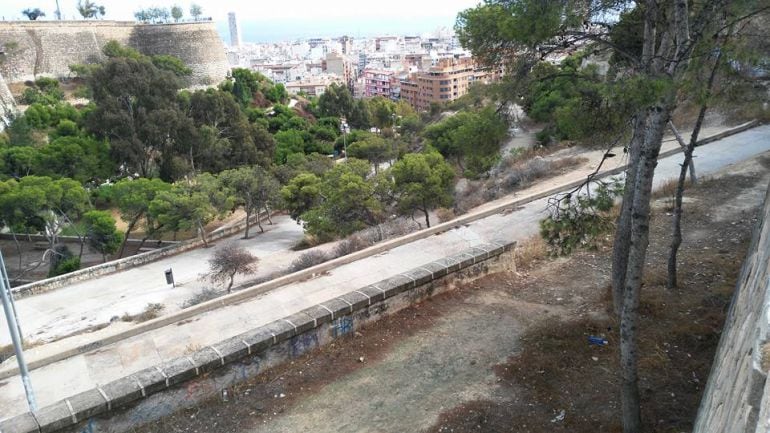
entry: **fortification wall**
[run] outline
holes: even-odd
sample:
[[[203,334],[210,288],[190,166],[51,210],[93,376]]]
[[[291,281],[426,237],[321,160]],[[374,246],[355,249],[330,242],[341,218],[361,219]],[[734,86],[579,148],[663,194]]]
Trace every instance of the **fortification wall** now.
[[[16,110],[15,101],[1,73],[0,74],[0,131],[2,131],[8,126],[10,117]]]
[[[739,278],[698,414],[693,433],[770,432],[770,383],[767,379],[770,363],[770,275],[768,268],[770,261],[770,192],[769,188],[755,231],[750,249]]]
[[[213,22],[204,22],[169,24],[138,24],[134,22],[106,21],[30,21],[26,22],[0,22],[0,52],[2,56],[0,72],[10,83],[32,80],[37,76],[52,76],[60,78],[70,76],[69,65],[81,63],[93,63],[103,60],[102,47],[112,39],[124,45],[130,46],[147,55],[166,54],[178,57],[194,71],[189,84],[194,86],[218,84],[225,78],[229,69],[223,44]]]

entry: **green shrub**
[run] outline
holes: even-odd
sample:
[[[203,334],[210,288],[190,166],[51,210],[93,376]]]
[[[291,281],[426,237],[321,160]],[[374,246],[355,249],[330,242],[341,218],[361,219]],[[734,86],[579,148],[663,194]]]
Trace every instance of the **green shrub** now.
[[[73,257],[64,258],[58,261],[57,265],[55,267],[48,276],[53,277],[60,275],[66,274],[80,269],[80,258],[76,256],[71,256]]]

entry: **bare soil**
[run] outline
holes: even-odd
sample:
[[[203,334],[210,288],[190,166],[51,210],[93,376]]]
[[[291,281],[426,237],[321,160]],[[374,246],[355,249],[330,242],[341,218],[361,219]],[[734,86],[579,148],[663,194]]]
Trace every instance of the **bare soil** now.
[[[609,244],[608,240],[596,251],[581,251],[567,258],[547,259],[531,254],[518,272],[493,274],[371,324],[355,334],[268,371],[228,391],[228,402],[215,398],[134,431],[139,432],[408,432],[620,432],[617,325],[609,313]],[[666,197],[659,199],[652,226],[648,265],[642,298],[640,383],[645,432],[689,432],[704,387],[733,288],[745,256],[758,209],[770,178],[770,159],[766,158],[732,167],[722,178],[703,181],[688,190],[679,276],[681,288],[665,290],[665,265],[671,218],[666,209]],[[589,345],[589,336],[607,339],[607,345]]]

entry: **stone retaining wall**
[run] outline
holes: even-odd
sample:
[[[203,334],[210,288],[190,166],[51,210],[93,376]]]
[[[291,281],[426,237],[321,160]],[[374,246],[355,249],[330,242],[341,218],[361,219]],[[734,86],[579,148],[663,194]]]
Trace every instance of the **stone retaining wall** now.
[[[165,247],[85,268],[59,276],[13,287],[12,291],[16,299],[48,292],[74,283],[142,265],[203,246],[203,241],[199,238],[174,243]],[[207,241],[210,243],[220,239],[232,236],[245,230],[245,220],[226,228],[208,234]],[[145,243],[151,246],[151,240]],[[33,235],[38,236],[45,240],[45,236]],[[130,244],[136,240],[129,240]],[[256,216],[252,219],[256,221]]]
[[[2,73],[0,73],[0,133],[9,125],[11,118],[16,113],[16,106],[15,101],[3,77]],[[0,62],[2,62],[2,58],[0,56]]]
[[[213,22],[202,22],[171,24],[141,24],[133,22],[100,20],[89,21],[79,20],[75,21],[28,21],[0,22],[0,52],[4,52],[0,66],[0,72],[10,84],[34,79],[39,76],[70,77],[69,65],[93,63],[105,60],[101,50],[110,39],[134,48],[147,55],[163,54],[177,56],[193,70],[190,85],[218,85],[226,76],[229,70],[223,43]]]
[[[770,257],[770,188],[756,227],[751,246],[740,275],[696,420],[693,433],[730,433],[769,432],[770,426],[770,383],[766,380],[770,367],[770,336],[767,331],[770,326],[770,275],[768,268]]]
[[[193,405],[236,383],[241,382],[273,366],[353,332],[363,325],[453,287],[460,282],[476,278],[492,270],[513,268],[512,245],[489,245],[478,246],[348,293],[269,324],[156,366],[71,397],[32,413],[28,412],[0,422],[0,433],[57,432],[123,432],[166,415],[180,408]]]

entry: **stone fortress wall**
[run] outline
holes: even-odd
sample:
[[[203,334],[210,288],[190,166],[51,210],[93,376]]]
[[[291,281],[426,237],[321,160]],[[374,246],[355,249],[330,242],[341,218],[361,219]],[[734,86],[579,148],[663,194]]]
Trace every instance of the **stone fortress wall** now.
[[[770,383],[767,379],[770,368],[770,268],[770,192],[769,188],[755,231],[752,242],[736,287],[706,388],[703,396],[693,432],[698,433],[756,433],[770,431]]]
[[[53,76],[58,78],[70,76],[69,65],[81,63],[93,63],[103,60],[102,47],[111,40],[115,40],[124,45],[130,46],[147,55],[167,54],[178,57],[193,70],[190,86],[205,86],[218,84],[225,78],[229,70],[223,43],[212,21],[165,24],[142,24],[124,21],[28,21],[0,22],[0,73],[8,83],[13,83],[33,80],[38,76]]]
[[[9,124],[11,115],[16,111],[15,101],[3,77],[2,73],[0,73],[0,131],[3,131]]]

